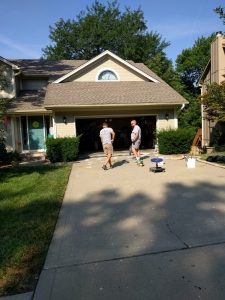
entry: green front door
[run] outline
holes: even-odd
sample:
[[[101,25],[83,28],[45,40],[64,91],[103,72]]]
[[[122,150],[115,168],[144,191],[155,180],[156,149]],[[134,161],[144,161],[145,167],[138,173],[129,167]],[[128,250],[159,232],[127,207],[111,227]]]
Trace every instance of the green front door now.
[[[30,150],[46,149],[45,148],[45,144],[44,142],[45,138],[44,131],[43,116],[29,116],[28,119],[28,128],[29,140]]]

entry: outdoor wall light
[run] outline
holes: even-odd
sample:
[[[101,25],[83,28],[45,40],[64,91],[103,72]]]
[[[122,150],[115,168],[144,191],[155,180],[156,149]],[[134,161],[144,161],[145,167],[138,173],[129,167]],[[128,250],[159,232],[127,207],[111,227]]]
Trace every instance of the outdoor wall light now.
[[[67,124],[67,117],[65,116],[63,116],[63,123],[66,124]]]
[[[169,118],[169,114],[167,113],[165,113],[165,118],[168,122]]]

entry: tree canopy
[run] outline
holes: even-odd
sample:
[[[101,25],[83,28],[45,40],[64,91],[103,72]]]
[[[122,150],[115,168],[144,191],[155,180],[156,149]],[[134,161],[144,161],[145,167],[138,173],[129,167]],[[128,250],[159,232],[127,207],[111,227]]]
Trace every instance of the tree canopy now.
[[[198,127],[201,123],[201,118],[200,105],[196,98],[199,92],[197,86],[197,82],[210,57],[210,46],[213,36],[198,38],[192,48],[185,49],[177,58],[175,70],[171,61],[167,57],[164,50],[170,45],[159,33],[148,30],[143,11],[139,8],[134,11],[129,8],[125,8],[121,11],[117,0],[110,1],[106,4],[102,4],[99,0],[95,0],[92,5],[87,7],[73,19],[65,20],[61,19],[56,22],[54,26],[50,26],[50,39],[51,43],[43,49],[44,58],[56,60],[61,59],[90,59],[106,50],[109,50],[126,60],[132,60],[135,62],[142,62],[186,98],[190,103],[189,107],[182,112],[180,119],[180,123],[183,127],[192,126]]]
[[[177,57],[176,62],[176,71],[180,77],[181,83],[186,94],[186,98],[189,102],[189,104],[182,112],[179,117],[180,118],[179,123],[181,127],[186,127],[191,126],[196,127],[201,127],[201,109],[200,102],[196,100],[200,92],[198,85],[198,81],[210,58],[210,45],[215,35],[211,35],[208,37],[201,37],[196,40],[194,44],[191,48],[184,49]]]
[[[221,84],[215,83],[213,83],[207,86],[207,92],[203,95],[200,98],[203,105],[204,103],[204,109],[207,113],[207,117],[210,119],[220,121],[225,121],[225,82],[224,80]]]
[[[221,6],[218,7],[213,10],[219,15],[220,19],[222,19],[224,26],[225,24],[225,8],[224,8]]]
[[[6,111],[6,107],[7,101],[6,99],[0,98],[0,143],[3,140],[5,133],[3,126],[2,127],[3,121],[3,117]],[[5,74],[6,74],[6,69],[4,64],[0,63],[0,90],[3,90],[8,87],[10,83]]]
[[[210,58],[210,45],[215,35],[214,34],[207,37],[201,37],[196,40],[194,44],[191,48],[184,49],[177,57],[176,62],[176,70],[181,77],[182,81],[186,88],[192,95],[196,95],[199,93],[197,83]]]
[[[133,10],[125,8],[124,13],[120,11],[118,2],[114,0],[105,5],[96,0],[93,4],[84,11],[80,12],[76,18],[71,20],[66,20],[61,19],[56,22],[54,26],[50,26],[50,36],[51,44],[43,49],[44,57],[50,59],[90,59],[106,50],[110,50],[124,59],[128,59],[136,61],[145,61],[152,58],[158,53],[162,51],[170,44],[162,39],[158,33],[147,30],[147,26],[141,9]]]
[[[50,36],[51,44],[47,46],[43,49],[44,58],[56,60],[61,59],[90,59],[106,50],[109,50],[126,60],[132,60],[135,62],[142,62],[145,64],[159,76],[174,88],[180,92],[182,89],[179,77],[173,67],[172,61],[168,59],[165,53],[165,48],[169,46],[169,42],[162,38],[159,33],[148,30],[143,11],[139,8],[134,11],[126,7],[122,13],[117,0],[112,0],[105,5],[96,0],[93,4],[84,11],[80,12],[73,20],[66,20],[61,19],[56,22],[54,26],[50,26]]]

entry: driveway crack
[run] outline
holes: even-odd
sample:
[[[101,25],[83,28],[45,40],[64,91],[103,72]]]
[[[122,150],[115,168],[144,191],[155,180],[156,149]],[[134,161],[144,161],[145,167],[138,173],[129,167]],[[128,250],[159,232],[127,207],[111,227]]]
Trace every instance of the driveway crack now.
[[[179,241],[183,243],[183,244],[187,249],[190,248],[188,244],[184,241],[182,239],[179,235],[175,232],[174,231],[171,227],[169,223],[166,223],[166,226],[169,232],[175,236]]]

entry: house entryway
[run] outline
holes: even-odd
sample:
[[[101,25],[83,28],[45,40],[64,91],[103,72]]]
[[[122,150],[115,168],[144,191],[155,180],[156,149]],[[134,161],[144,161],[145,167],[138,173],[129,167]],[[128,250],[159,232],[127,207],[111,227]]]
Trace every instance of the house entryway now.
[[[134,117],[114,117],[86,119],[76,119],[76,127],[77,135],[82,134],[80,145],[80,152],[89,151],[101,151],[102,147],[101,142],[99,137],[99,133],[102,128],[102,124],[104,121],[108,122],[109,126],[113,128],[116,134],[116,138],[114,142],[114,149],[119,150],[128,149],[130,145],[130,139],[131,129],[130,122],[132,119],[136,119],[138,124],[141,128],[142,132],[142,140],[141,149],[152,149],[155,145],[156,116],[142,116],[138,117],[132,116]]]
[[[46,138],[49,133],[50,123],[50,117],[48,116],[42,116],[38,115],[40,116],[21,116],[20,122],[21,126],[21,131],[22,149],[25,150],[44,150],[45,148],[45,142]]]

